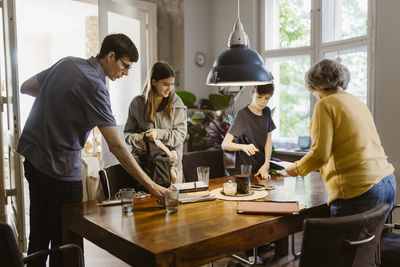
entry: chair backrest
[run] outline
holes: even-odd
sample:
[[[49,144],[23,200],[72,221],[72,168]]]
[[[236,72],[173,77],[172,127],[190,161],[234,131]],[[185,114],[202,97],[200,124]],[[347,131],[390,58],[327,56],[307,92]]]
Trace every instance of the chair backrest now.
[[[101,181],[105,197],[111,197],[115,195],[121,188],[134,188],[138,190],[143,190],[143,187],[121,166],[123,165],[118,164],[99,171],[100,181]]]
[[[185,182],[197,181],[197,166],[210,166],[210,179],[214,178],[221,177],[225,176],[225,171],[223,154],[223,150],[203,150],[201,151],[185,152],[183,155],[183,171],[185,179]]]
[[[3,266],[18,267],[23,266],[22,255],[19,250],[14,234],[11,227],[7,224],[3,223],[0,223],[0,265]]]
[[[370,266],[373,261],[378,242],[380,238],[382,229],[389,206],[386,202],[368,211],[355,215],[339,217],[323,218],[306,219],[304,223],[304,231],[301,256],[300,267],[311,266],[322,266],[327,267],[331,266],[352,267],[358,267]]]

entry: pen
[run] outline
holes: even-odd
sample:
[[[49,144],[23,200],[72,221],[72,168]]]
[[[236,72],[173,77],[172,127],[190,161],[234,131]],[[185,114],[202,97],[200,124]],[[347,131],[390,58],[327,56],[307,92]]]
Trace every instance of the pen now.
[[[299,203],[299,201],[284,201],[270,200],[264,200],[259,202],[268,202],[283,203]]]

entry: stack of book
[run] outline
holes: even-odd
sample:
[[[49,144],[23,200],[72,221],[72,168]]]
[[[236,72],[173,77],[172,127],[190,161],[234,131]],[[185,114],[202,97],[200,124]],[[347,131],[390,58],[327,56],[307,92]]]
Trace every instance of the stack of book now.
[[[189,203],[205,201],[215,200],[215,196],[211,195],[207,184],[206,184],[202,181],[198,181],[200,182],[191,182],[174,184],[174,186],[178,188],[179,192],[179,202],[182,203]]]

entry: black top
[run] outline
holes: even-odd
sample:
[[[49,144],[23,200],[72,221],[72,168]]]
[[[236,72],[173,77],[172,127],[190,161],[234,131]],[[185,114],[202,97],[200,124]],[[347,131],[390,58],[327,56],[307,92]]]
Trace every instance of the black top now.
[[[240,167],[241,164],[250,164],[255,165],[253,171],[258,171],[255,167],[259,168],[264,164],[265,160],[265,146],[267,138],[268,133],[275,129],[276,127],[272,119],[271,112],[268,106],[262,110],[262,114],[260,116],[255,114],[246,106],[238,112],[232,125],[228,131],[237,138],[240,144],[254,144],[259,151],[248,161],[241,155],[246,153],[238,153],[242,156],[236,156],[236,167]]]

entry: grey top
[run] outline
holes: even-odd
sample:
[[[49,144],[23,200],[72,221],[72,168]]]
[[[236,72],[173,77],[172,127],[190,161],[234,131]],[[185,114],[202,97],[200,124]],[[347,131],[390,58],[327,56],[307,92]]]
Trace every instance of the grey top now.
[[[21,154],[40,172],[60,180],[69,181],[81,181],[81,151],[91,130],[96,126],[116,126],[116,122],[112,113],[109,94],[105,84],[105,76],[101,66],[96,59],[92,57],[88,60],[74,57],[65,57],[52,66],[36,75],[37,80],[41,85],[40,91],[35,100],[19,141],[17,152]]]
[[[256,162],[260,165],[264,164],[265,160],[265,146],[267,139],[267,134],[276,128],[276,127],[272,119],[271,114],[269,107],[265,107],[262,111],[261,116],[255,114],[246,106],[238,112],[235,118],[233,123],[228,132],[239,139],[239,143],[244,144],[254,144],[259,151],[253,156]],[[248,164],[245,162],[241,162],[241,157],[237,157],[236,166],[240,166],[240,164]]]
[[[170,118],[167,111],[163,110],[156,113],[154,123],[149,122],[147,118],[146,119],[145,97],[141,95],[134,98],[129,107],[129,112],[127,121],[125,125],[124,132],[125,140],[127,144],[131,145],[129,137],[131,133],[140,133],[152,128],[157,129],[157,139],[161,140],[166,146],[173,150],[176,150],[178,158],[173,164],[173,166],[178,168],[178,170],[182,170],[183,145],[187,132],[187,118],[186,107],[178,96],[174,93],[172,108],[172,115]]]

